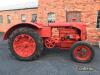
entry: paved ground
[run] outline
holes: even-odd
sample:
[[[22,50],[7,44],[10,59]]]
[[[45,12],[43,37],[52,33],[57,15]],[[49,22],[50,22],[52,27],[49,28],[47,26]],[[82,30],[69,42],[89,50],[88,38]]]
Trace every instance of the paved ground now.
[[[7,45],[7,41],[3,41],[1,37],[0,38],[0,75],[100,75],[100,49],[95,47],[94,46],[96,54],[94,59],[91,63],[85,64],[77,63],[72,61],[70,58],[68,51],[62,51],[58,49],[47,50],[49,51],[47,52],[46,50],[46,54],[42,56],[39,60],[27,62],[23,61],[19,61],[12,57],[9,50]],[[85,71],[80,71],[83,70]]]

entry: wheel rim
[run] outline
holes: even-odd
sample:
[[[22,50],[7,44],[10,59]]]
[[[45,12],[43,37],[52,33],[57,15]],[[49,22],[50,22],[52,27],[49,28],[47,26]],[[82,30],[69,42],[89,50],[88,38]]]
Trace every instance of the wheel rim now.
[[[45,42],[45,46],[48,48],[53,48],[55,46],[55,42],[54,42],[50,39],[46,39]]]
[[[35,51],[36,49],[36,45],[35,40],[29,35],[25,34],[21,34],[15,37],[17,38],[14,39],[13,46],[14,50],[16,53],[18,55],[22,57],[28,57],[32,55]]]
[[[86,61],[90,59],[92,54],[91,49],[89,47],[82,45],[83,46],[79,46],[75,48],[73,53],[74,57],[75,58],[80,61]]]

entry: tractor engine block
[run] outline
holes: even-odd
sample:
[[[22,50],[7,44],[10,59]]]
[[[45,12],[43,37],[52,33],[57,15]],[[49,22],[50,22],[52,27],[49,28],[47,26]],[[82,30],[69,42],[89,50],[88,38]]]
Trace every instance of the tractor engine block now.
[[[78,40],[80,37],[77,30],[72,28],[59,28],[59,34],[61,38],[62,42],[64,40]]]
[[[51,32],[52,36],[50,38],[46,38],[45,41],[45,46],[48,48],[59,47],[64,48],[68,48],[74,43],[80,39],[80,33],[77,29],[69,27],[63,27],[59,28],[56,27],[52,28],[52,34]]]

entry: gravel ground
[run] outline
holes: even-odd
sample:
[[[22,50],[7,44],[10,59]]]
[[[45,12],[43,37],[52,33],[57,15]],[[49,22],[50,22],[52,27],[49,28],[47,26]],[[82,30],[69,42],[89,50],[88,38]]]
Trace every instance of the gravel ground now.
[[[57,49],[47,49],[45,50],[45,54],[41,56],[42,57],[38,60],[32,61],[19,61],[17,60],[10,54],[10,50],[8,48],[7,41],[3,41],[1,36],[0,39],[0,75],[100,75],[100,49],[96,47],[94,47],[95,51],[95,56],[94,60],[90,63],[87,63],[85,64],[73,62],[70,58],[69,53],[70,52],[62,50],[55,48]]]

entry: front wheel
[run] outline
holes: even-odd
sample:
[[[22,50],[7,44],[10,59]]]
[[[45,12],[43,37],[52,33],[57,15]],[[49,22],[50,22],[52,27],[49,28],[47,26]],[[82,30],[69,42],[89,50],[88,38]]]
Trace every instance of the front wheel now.
[[[78,42],[73,45],[72,46],[70,49],[70,51],[71,59],[77,62],[82,63],[86,63],[90,62],[93,58],[95,53],[94,54],[94,50],[91,45],[85,42],[80,41]]]
[[[8,43],[10,44],[8,44],[10,48],[11,52],[17,59],[22,60],[30,60],[37,59],[40,55],[43,49],[43,46],[42,41],[40,37],[35,31],[36,30],[34,30],[30,28],[22,27],[24,28],[19,28],[14,31],[13,31],[8,40]]]

